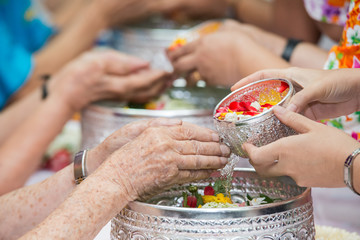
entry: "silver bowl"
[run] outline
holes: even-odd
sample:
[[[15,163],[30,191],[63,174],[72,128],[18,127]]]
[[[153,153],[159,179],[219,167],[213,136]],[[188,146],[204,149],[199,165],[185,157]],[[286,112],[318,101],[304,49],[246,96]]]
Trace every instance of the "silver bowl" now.
[[[111,101],[104,101],[95,103],[84,109],[82,112],[81,120],[82,136],[81,149],[88,149],[96,146],[112,133],[128,123],[139,120],[162,117],[172,118],[176,118],[205,127],[214,129],[212,117],[212,111],[218,101],[228,94],[228,89],[205,87],[207,88],[195,87],[172,87],[167,93],[171,98],[185,101],[195,106],[197,109],[175,110],[151,110],[131,108],[123,108],[127,103]]]
[[[274,114],[272,109],[269,109],[260,114],[247,119],[234,122],[220,120],[215,117],[214,118],[215,127],[224,143],[230,147],[233,153],[241,157],[248,157],[246,152],[242,148],[242,143],[249,142],[259,147],[270,143],[284,137],[296,134],[296,132],[291,128],[280,122],[278,118]],[[260,92],[267,92],[281,85],[281,82],[286,82],[289,86],[289,90],[288,92],[277,105],[282,106],[286,106],[289,102],[291,97],[294,93],[294,88],[290,81],[283,79],[274,78],[272,79],[265,79],[247,85],[231,93],[222,100],[216,107],[213,114],[215,115],[217,109],[221,107],[227,107],[232,101],[250,101],[254,99],[258,100]]]
[[[178,24],[170,20],[159,17],[152,17],[146,21],[126,26],[118,30],[115,30],[113,45],[114,48],[126,53],[139,57],[150,62],[150,65],[154,68],[171,72],[173,69],[171,64],[167,58],[165,51],[177,37],[185,33],[199,22],[193,22],[186,24]]]
[[[146,202],[133,201],[113,219],[111,225],[111,239],[167,239],[198,239],[267,240],[278,240],[314,239],[315,234],[311,193],[310,189],[297,186],[295,182],[289,177],[263,178],[251,169],[235,169],[233,177],[231,194],[234,201],[240,203],[244,201],[246,194],[255,195],[262,193],[274,198],[282,198],[282,201],[264,205],[235,208],[209,209],[180,207],[182,200],[182,192],[186,190],[186,185],[176,186],[169,190],[157,195]],[[199,188],[201,193],[208,184],[213,182],[218,178],[220,173],[216,173],[212,178],[194,183]]]

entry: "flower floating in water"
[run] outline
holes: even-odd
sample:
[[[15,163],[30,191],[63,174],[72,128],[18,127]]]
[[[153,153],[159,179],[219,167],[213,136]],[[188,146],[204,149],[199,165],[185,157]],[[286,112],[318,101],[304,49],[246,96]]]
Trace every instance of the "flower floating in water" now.
[[[183,192],[183,200],[182,207],[199,208],[235,208],[247,206],[255,206],[270,203],[272,203],[277,200],[282,200],[280,199],[273,199],[264,194],[259,194],[259,197],[252,197],[249,195],[246,196],[246,201],[241,203],[233,203],[233,202],[229,193],[226,193],[226,189],[224,180],[217,179],[213,187],[211,184],[204,189],[204,195],[200,195],[198,192],[198,187],[190,185],[187,189],[191,194],[189,196],[187,192]]]
[[[230,122],[234,122],[247,119],[257,115],[271,108],[275,105],[279,103],[288,92],[289,86],[286,82],[281,82],[280,86],[274,89],[271,89],[266,92],[259,93],[258,100],[248,101],[234,101],[230,103],[227,107],[219,107],[216,111],[214,116],[219,120],[229,121]]]

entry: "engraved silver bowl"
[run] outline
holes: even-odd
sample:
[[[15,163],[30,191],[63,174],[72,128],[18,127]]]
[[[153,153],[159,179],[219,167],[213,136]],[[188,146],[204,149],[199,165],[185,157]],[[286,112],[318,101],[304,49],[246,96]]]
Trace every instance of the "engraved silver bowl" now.
[[[188,185],[176,186],[169,190],[155,196],[146,202],[133,201],[111,221],[111,239],[142,239],[157,240],[184,239],[188,240],[193,239],[271,240],[314,239],[315,234],[311,193],[311,189],[300,187],[289,177],[263,178],[251,169],[235,169],[233,177],[231,194],[233,201],[240,203],[244,201],[247,193],[253,196],[263,193],[273,198],[282,198],[282,201],[264,205],[235,208],[210,209],[186,208],[179,207],[182,201],[182,193]],[[218,172],[212,178],[194,183],[199,188],[201,193],[210,182],[214,182],[220,173]]]
[[[175,110],[152,110],[129,108],[124,108],[126,103],[111,101],[106,101],[95,103],[89,106],[82,111],[81,122],[82,136],[81,149],[88,149],[96,146],[112,133],[128,123],[139,120],[162,117],[172,118],[176,118],[205,127],[214,129],[212,114],[213,109],[217,103],[220,100],[229,93],[228,89],[205,87],[207,88],[197,87],[172,87],[167,93],[171,98],[185,101],[195,106],[197,109]]]
[[[279,120],[274,114],[272,109],[269,109],[260,114],[247,119],[234,122],[220,120],[214,117],[214,121],[215,127],[224,143],[228,145],[234,154],[243,157],[248,157],[246,152],[242,148],[242,143],[249,142],[259,147],[270,143],[284,137],[296,134],[295,131],[279,121]],[[265,79],[247,85],[231,93],[222,100],[216,107],[214,111],[214,116],[218,108],[223,107],[227,107],[232,101],[248,101],[259,100],[259,93],[266,93],[280,86],[281,82],[286,82],[289,86],[289,90],[288,92],[277,105],[282,106],[286,106],[289,102],[291,97],[294,93],[294,88],[290,81],[283,79],[274,78],[272,79]]]
[[[126,53],[139,57],[150,62],[150,65],[154,68],[164,70],[171,72],[173,69],[171,64],[166,56],[165,49],[169,47],[175,38],[181,35],[186,34],[188,30],[195,26],[199,22],[193,22],[186,24],[178,24],[173,21],[165,19],[161,17],[153,17],[149,19],[132,25],[126,26],[118,30],[115,30],[113,45],[114,48]]]

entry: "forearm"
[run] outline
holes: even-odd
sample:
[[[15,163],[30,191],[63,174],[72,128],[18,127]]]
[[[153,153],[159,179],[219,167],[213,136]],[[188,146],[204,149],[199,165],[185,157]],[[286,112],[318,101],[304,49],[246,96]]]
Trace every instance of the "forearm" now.
[[[93,46],[98,35],[102,29],[106,28],[106,24],[101,17],[97,17],[95,5],[88,5],[88,7],[70,24],[65,28],[56,36],[41,50],[34,55],[34,71],[30,78],[27,82],[16,95],[21,96],[26,95],[34,89],[40,86],[42,82],[40,80],[42,75],[54,74],[58,71],[68,62],[83,52],[89,49]]]
[[[73,171],[73,164],[70,165],[44,181],[37,184],[25,187],[9,193],[0,197],[0,239],[16,239],[32,229],[41,222],[55,209],[62,203],[75,186]]]
[[[66,26],[74,20],[84,9],[89,3],[89,1],[85,0],[72,0],[68,1],[65,1],[65,3],[61,5],[61,7],[52,13],[52,18],[56,26],[61,29],[62,28]]]
[[[129,202],[129,198],[121,184],[114,176],[103,177],[100,173],[95,172],[92,176],[87,179],[77,186],[75,191],[43,222],[30,232],[25,235],[22,239],[90,239],[94,238],[104,225],[122,209]],[[55,227],[62,231],[54,231]],[[108,170],[107,174],[113,172]]]
[[[62,99],[52,96],[42,103],[34,112],[30,114],[24,122],[14,130],[14,131],[2,145],[0,149],[0,194],[2,194],[22,186],[31,174],[38,168],[41,159],[46,149],[50,143],[61,130],[68,119],[72,116],[73,112],[65,103]]]
[[[267,1],[261,0],[227,0],[232,2],[233,6],[235,9],[237,18],[242,22],[251,24],[255,25],[264,29],[269,29],[273,21],[273,14],[274,10],[273,3]]]
[[[20,124],[24,122],[24,119],[28,118],[35,110],[41,102],[41,92],[39,87],[38,89],[34,91],[30,94],[24,98],[14,103],[9,107],[5,108],[4,110],[0,112],[0,126],[4,126],[0,132],[0,146],[4,144],[4,142],[8,140],[11,134],[17,129]]]
[[[360,156],[358,156],[358,157],[354,159],[353,168],[353,186],[356,192],[360,193],[360,160]]]
[[[47,218],[68,196],[72,192],[75,187],[73,164],[71,164],[47,179],[39,183],[16,190],[0,197],[0,239],[16,239],[32,229]],[[89,176],[100,166],[105,157],[102,155],[100,150],[92,150],[87,153],[86,168]]]
[[[328,55],[327,52],[316,45],[309,43],[305,42],[301,42],[303,43],[298,44],[294,50],[290,60],[291,65],[294,66],[304,68],[312,68],[323,69],[325,63]]]
[[[290,37],[297,38],[315,43],[319,40],[320,33],[315,24],[307,14],[302,0],[294,0],[290,1],[286,0],[276,0],[272,1],[258,0],[232,0],[234,5],[238,19],[244,23],[252,24],[263,29],[280,35],[287,38]]]

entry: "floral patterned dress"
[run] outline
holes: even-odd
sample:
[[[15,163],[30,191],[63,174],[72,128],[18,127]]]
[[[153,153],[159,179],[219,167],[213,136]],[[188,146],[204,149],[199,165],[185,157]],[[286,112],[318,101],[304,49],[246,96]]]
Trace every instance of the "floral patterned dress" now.
[[[318,21],[327,23],[340,25],[345,27],[350,0],[304,0],[304,4],[307,11],[311,18]]]
[[[338,45],[332,47],[329,53],[328,58],[323,69],[353,68],[360,68],[360,0],[350,0],[349,11],[347,15],[347,20],[345,24],[341,39]],[[357,140],[360,140],[360,112],[356,112],[347,116],[343,116],[335,119],[322,120],[325,124],[336,127],[343,130],[348,133]]]

